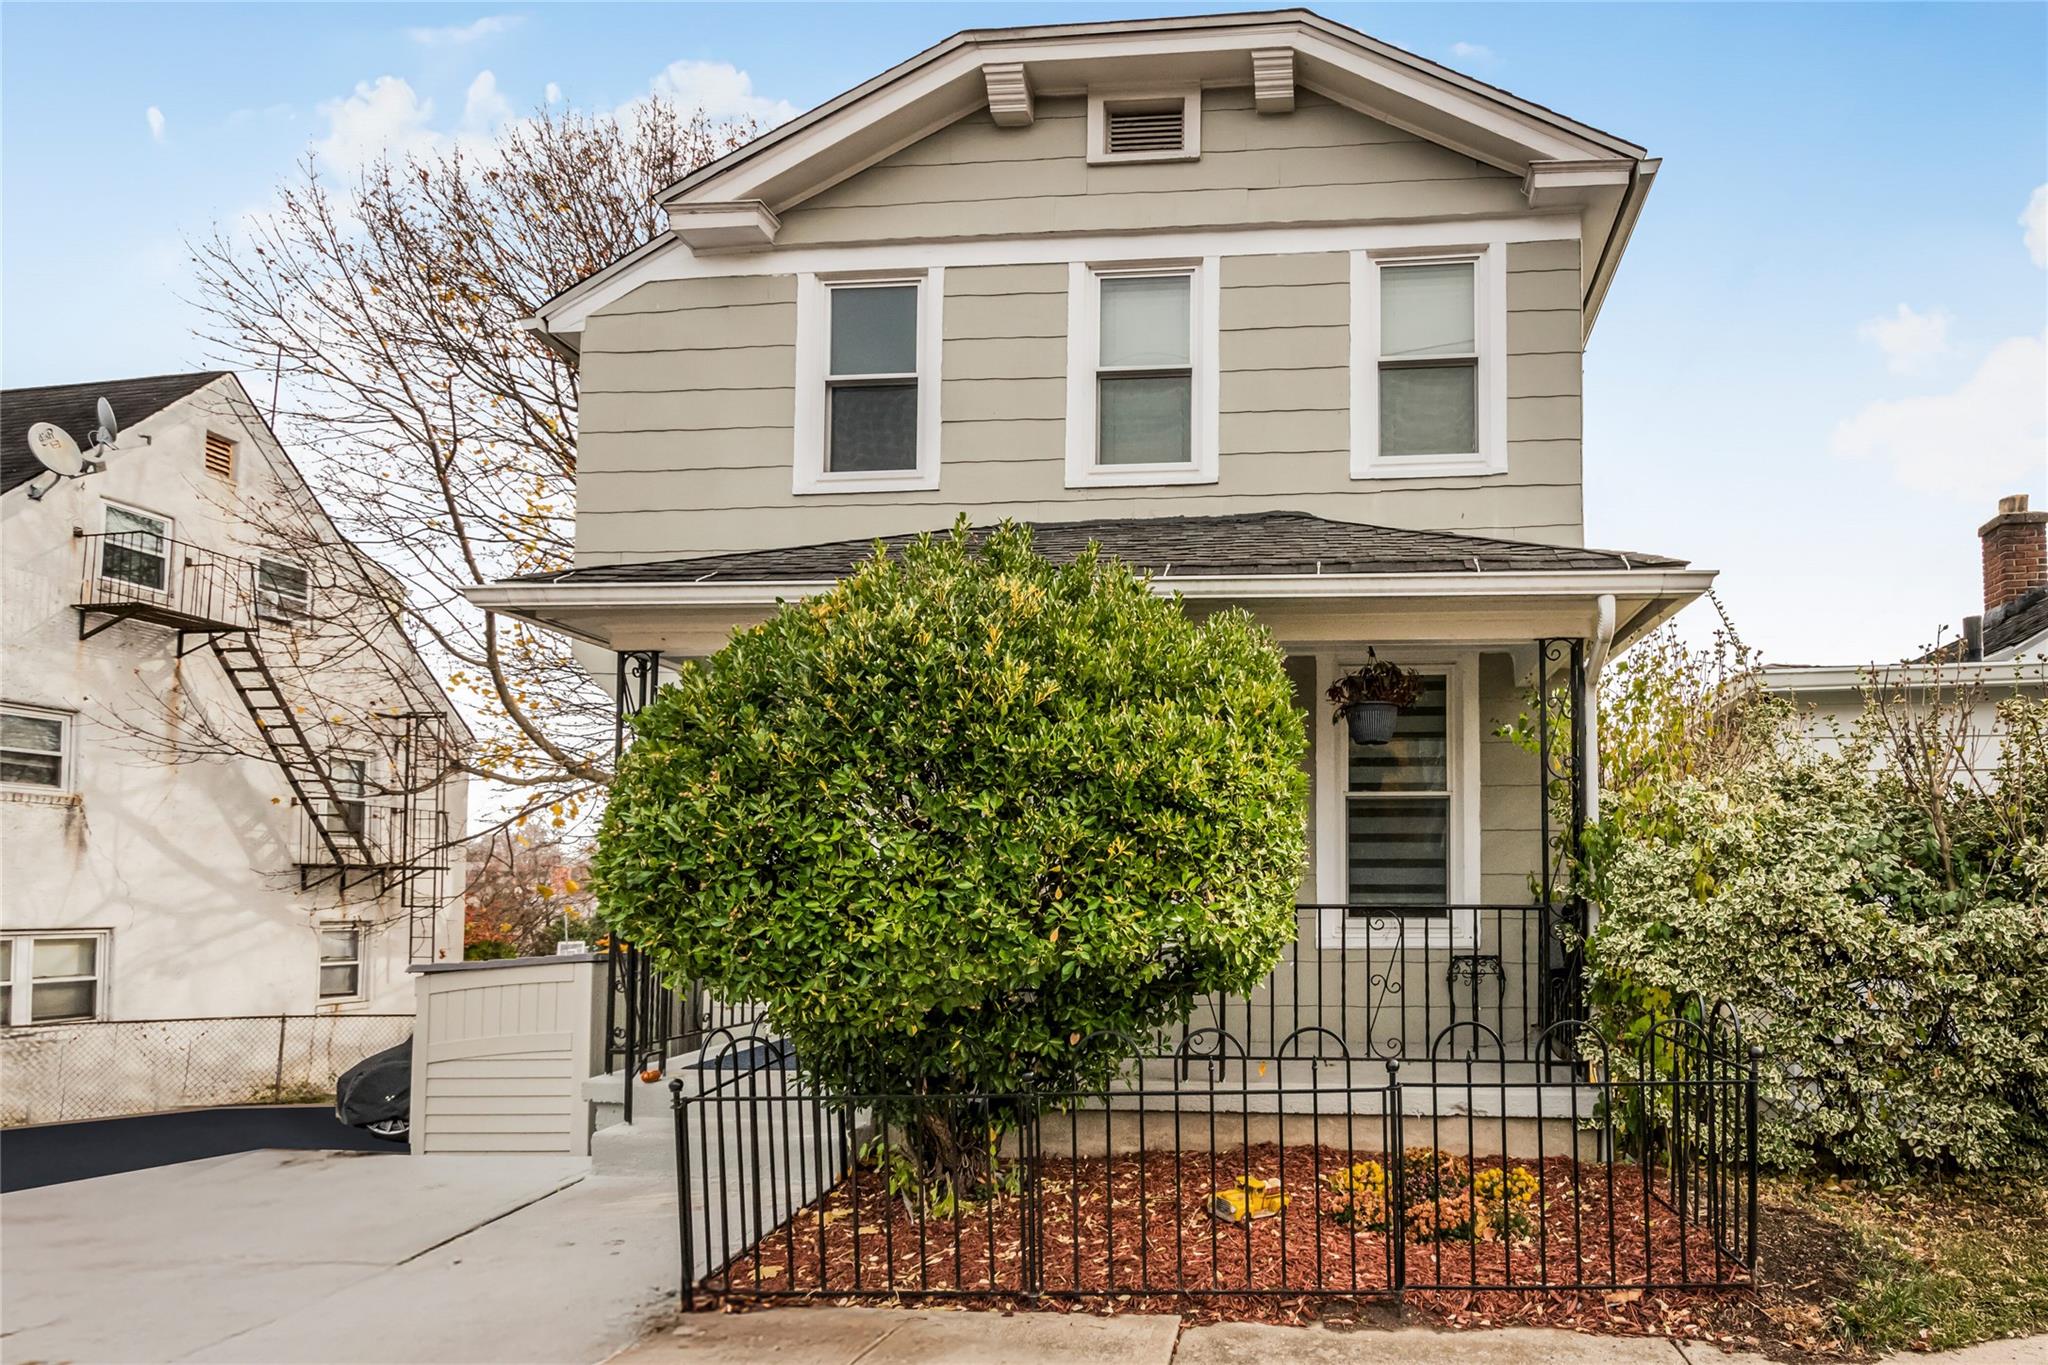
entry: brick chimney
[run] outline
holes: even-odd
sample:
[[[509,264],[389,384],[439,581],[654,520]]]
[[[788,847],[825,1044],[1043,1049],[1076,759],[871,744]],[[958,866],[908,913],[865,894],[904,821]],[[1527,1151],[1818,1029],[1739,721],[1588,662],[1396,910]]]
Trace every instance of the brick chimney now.
[[[2029,511],[2027,494],[2015,494],[1999,499],[1998,514],[1978,529],[1982,547],[1985,624],[1992,624],[2023,599],[2048,588],[2048,511]]]

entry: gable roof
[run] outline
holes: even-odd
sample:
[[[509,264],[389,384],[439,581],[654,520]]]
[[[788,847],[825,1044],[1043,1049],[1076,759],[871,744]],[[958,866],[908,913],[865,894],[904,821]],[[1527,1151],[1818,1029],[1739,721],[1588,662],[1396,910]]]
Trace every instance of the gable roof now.
[[[1433,112],[1493,117],[1471,129],[1469,154],[1506,169],[1522,170],[1530,160],[1646,156],[1644,148],[1303,8],[1258,12],[964,30],[685,175],[658,195],[658,202],[759,199],[776,211],[806,194],[806,165],[821,149],[799,145],[814,130],[834,121],[858,124],[860,112],[884,118],[883,95],[909,87],[915,103],[931,99],[950,67],[966,72],[969,102],[958,113],[985,102],[979,86],[981,65],[1023,61],[1039,95],[1087,88],[1080,63],[1129,56],[1191,58],[1196,76],[1205,57],[1218,72],[1235,71],[1235,58],[1252,48],[1290,48],[1312,64],[1303,83],[1316,90],[1332,84],[1354,98],[1327,91],[1342,104],[1364,96],[1342,77],[1376,86],[1370,112],[1404,128]],[[916,111],[927,124],[934,110]]]
[[[1313,575],[1574,572],[1684,568],[1685,561],[1654,555],[1549,545],[1459,534],[1334,521],[1301,512],[1270,511],[1218,516],[1101,519],[1033,524],[1033,548],[1053,562],[1069,563],[1091,544],[1134,568],[1166,577],[1295,577]],[[841,579],[872,554],[878,539],[852,539],[821,544],[658,561],[586,567],[504,580],[512,584],[813,583]],[[893,553],[918,538],[908,534],[877,538]],[[973,534],[983,538],[991,528],[976,527]]]
[[[684,248],[681,225],[689,222],[707,248],[770,244],[779,224],[776,215],[975,111],[991,107],[991,83],[1043,97],[1125,82],[1256,86],[1256,61],[1278,55],[1293,83],[1361,113],[1523,178],[1523,189],[1533,207],[1577,207],[1586,219],[1587,258],[1582,327],[1589,333],[1659,166],[1643,147],[1302,8],[1274,11],[962,31],[691,172],[657,196],[670,215],[671,229],[546,301],[525,325],[570,355],[585,312],[612,295],[611,283],[668,250]]]
[[[0,390],[0,494],[12,490],[45,472],[26,442],[28,429],[37,422],[50,422],[68,432],[83,448],[98,423],[96,400],[105,396],[123,427],[137,423],[231,372],[214,370],[188,373]]]

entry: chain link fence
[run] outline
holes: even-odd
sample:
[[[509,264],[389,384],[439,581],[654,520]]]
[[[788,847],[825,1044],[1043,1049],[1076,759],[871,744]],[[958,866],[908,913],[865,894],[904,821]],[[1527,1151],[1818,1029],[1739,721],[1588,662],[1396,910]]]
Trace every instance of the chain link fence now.
[[[133,1115],[194,1107],[315,1101],[332,1095],[337,1075],[365,1057],[406,1040],[414,1021],[410,1014],[334,1014],[89,1022],[0,1030],[0,1127]]]

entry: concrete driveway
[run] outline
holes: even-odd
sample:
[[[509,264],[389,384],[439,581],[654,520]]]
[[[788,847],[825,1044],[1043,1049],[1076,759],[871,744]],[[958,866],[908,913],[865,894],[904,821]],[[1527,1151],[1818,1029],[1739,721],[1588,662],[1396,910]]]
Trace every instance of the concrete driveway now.
[[[648,1322],[672,1306],[678,1272],[673,1188],[634,1180],[587,1178],[588,1162],[568,1158],[371,1156],[359,1153],[262,1151],[0,1195],[7,1272],[0,1279],[0,1359],[9,1362],[341,1362],[599,1362],[639,1337]]]

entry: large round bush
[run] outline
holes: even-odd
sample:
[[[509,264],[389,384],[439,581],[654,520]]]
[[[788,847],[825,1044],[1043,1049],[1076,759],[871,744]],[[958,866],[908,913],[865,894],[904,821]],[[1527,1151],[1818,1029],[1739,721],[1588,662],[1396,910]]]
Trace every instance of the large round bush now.
[[[763,1003],[815,1083],[856,1092],[1042,1094],[1102,1082],[1133,1038],[1179,1021],[1197,994],[1248,989],[1294,933],[1293,901],[1304,854],[1304,726],[1275,646],[1247,614],[1228,610],[1197,621],[1121,565],[1092,554],[1058,567],[1032,553],[1028,529],[1003,526],[977,545],[964,528],[871,559],[829,593],[784,607],[665,689],[643,713],[609,799],[594,866],[602,911],[617,932],[651,952],[670,977],[702,979],[721,997]]]

